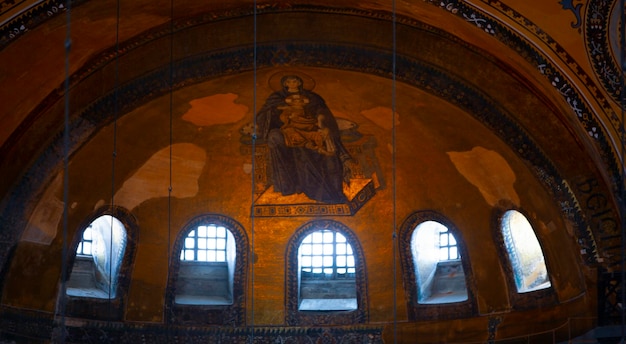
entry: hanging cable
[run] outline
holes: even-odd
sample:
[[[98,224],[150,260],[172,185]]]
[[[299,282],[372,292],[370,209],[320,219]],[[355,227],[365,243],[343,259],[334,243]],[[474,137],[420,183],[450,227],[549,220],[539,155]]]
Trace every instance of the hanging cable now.
[[[397,264],[397,237],[396,204],[397,193],[396,184],[396,147],[396,123],[395,119],[397,107],[396,100],[396,57],[397,43],[396,38],[397,34],[396,5],[396,1],[392,0],[392,119],[392,185],[393,189],[392,193],[393,201],[393,230],[392,237],[393,291],[393,337],[394,343],[397,343]]]
[[[119,37],[120,15],[120,0],[117,0],[116,5],[115,54],[114,99],[113,124],[112,166],[111,167],[111,192],[110,211],[113,212],[115,198],[115,172],[117,153],[117,121],[119,114]],[[113,261],[114,232],[113,230],[114,222],[113,218],[110,219],[109,246],[109,257],[108,261],[109,267],[108,310],[109,316],[111,316],[112,308],[111,302],[113,291]]]
[[[59,305],[61,316],[58,337],[59,343],[65,343],[67,335],[65,320],[66,307],[67,269],[67,257],[68,251],[67,247],[68,227],[68,212],[69,190],[69,148],[70,144],[69,127],[69,113],[70,109],[69,94],[69,81],[70,73],[69,56],[71,48],[71,0],[67,0],[65,4],[66,8],[66,35],[64,43],[65,54],[64,89],[64,123],[63,146],[63,200],[62,231],[61,284],[61,292],[59,296]]]
[[[257,2],[254,0],[253,5],[253,97],[253,119],[252,142],[251,161],[252,159],[251,174],[251,207],[250,211],[251,215],[251,252],[250,256],[251,268],[251,294],[250,292],[251,298],[250,303],[251,307],[250,311],[251,323],[251,342],[254,342],[255,306],[254,284],[255,266],[255,214],[254,210],[255,196],[255,181],[256,166],[255,162],[256,154],[257,126],[256,114],[257,112]]]
[[[620,136],[622,161],[622,175],[620,189],[620,210],[622,240],[621,265],[621,295],[622,300],[626,300],[626,268],[624,265],[626,262],[626,220],[624,217],[626,214],[626,206],[624,198],[626,194],[624,183],[624,178],[626,178],[626,170],[624,166],[624,141],[626,137],[624,137],[624,121],[625,117],[624,115],[626,104],[626,76],[623,71],[626,67],[626,36],[626,22],[625,11],[624,7],[626,4],[624,0],[620,0],[619,7],[621,21],[620,30],[621,34],[619,56],[620,54],[620,70],[622,74],[620,79],[621,83],[620,97],[621,119],[622,123]],[[623,308],[621,310],[621,343],[625,343],[626,335],[626,314]]]
[[[173,70],[174,48],[174,0],[170,0],[170,43],[169,70],[169,152],[169,169],[167,212],[167,260],[168,264],[167,273],[167,281],[170,282],[170,270],[172,261],[171,232],[172,203],[173,179],[173,169],[172,165],[173,153],[173,93],[174,75]],[[168,301],[165,305],[164,317],[167,318],[170,316],[171,306]],[[169,342],[170,331],[167,330],[167,337]]]

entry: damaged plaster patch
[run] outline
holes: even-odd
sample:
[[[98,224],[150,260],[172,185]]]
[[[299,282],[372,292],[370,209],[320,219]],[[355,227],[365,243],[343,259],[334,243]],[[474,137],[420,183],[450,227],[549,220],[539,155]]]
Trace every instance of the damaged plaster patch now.
[[[392,118],[392,109],[387,107],[379,107],[381,106],[366,110],[361,111],[361,116],[362,115],[375,124],[380,127],[387,130],[392,130],[393,126],[391,118]],[[399,114],[396,112],[394,117],[395,125],[399,125]]]
[[[128,179],[117,192],[114,199],[116,204],[131,210],[143,202],[153,198],[168,197],[168,193],[170,173],[170,148],[166,147],[155,154]],[[195,196],[199,192],[198,180],[206,162],[206,154],[205,150],[193,144],[187,143],[179,143],[171,146],[172,152],[171,162],[172,166],[172,197],[183,198]]]
[[[190,122],[198,126],[207,126],[232,123],[238,122],[246,115],[249,110],[247,106],[240,104],[234,102],[239,96],[230,92],[226,94],[217,94],[206,97],[193,100],[189,103],[191,107],[182,117],[183,120]]]
[[[56,235],[58,227],[62,217],[64,205],[63,201],[59,199],[56,195],[60,193],[63,185],[63,171],[55,177],[52,183],[48,187],[39,201],[29,220],[29,221],[20,241],[24,241],[42,244],[49,245]]]
[[[486,202],[492,206],[496,205],[499,200],[506,199],[511,201],[515,204],[519,204],[519,197],[514,188],[516,177],[512,169],[505,159],[495,151],[488,150],[482,147],[474,147],[471,151],[463,152],[447,152],[448,156],[459,172],[472,184],[478,188]]]

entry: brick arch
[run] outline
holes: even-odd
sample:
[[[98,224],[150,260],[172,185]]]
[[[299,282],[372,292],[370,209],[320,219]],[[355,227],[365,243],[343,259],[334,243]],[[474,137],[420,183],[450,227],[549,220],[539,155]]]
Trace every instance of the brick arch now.
[[[330,220],[316,220],[307,223],[297,229],[289,241],[285,257],[285,303],[286,323],[291,326],[339,325],[364,323],[368,321],[369,308],[368,310],[367,275],[363,250],[357,236],[350,228],[339,222]],[[352,247],[355,260],[356,276],[357,310],[351,311],[329,312],[299,312],[299,284],[298,261],[298,250],[304,238],[313,232],[324,229],[332,230],[340,233],[346,237],[347,241]]]
[[[230,217],[218,214],[205,214],[196,217],[189,221],[178,234],[170,255],[169,270],[165,304],[165,320],[169,323],[193,325],[221,325],[237,327],[245,326],[246,320],[246,289],[249,248],[247,235],[243,226]],[[180,266],[180,253],[189,232],[200,225],[210,223],[224,226],[230,231],[235,239],[236,253],[233,286],[233,303],[229,305],[179,305],[175,303],[175,287]]]
[[[76,250],[84,231],[93,221],[102,216],[109,215],[121,222],[126,233],[126,241],[123,256],[121,260],[116,289],[116,297],[111,299],[104,299],[69,297],[64,296],[65,290],[59,290],[58,297],[63,299],[64,305],[60,301],[58,304],[66,309],[57,309],[58,313],[62,311],[69,316],[97,319],[118,320],[123,320],[134,263],[139,234],[139,224],[131,212],[122,207],[111,205],[113,206],[102,206],[93,212],[83,220],[76,230],[65,251],[66,255],[67,267],[73,267],[76,256]],[[66,281],[70,278],[71,269],[64,269],[65,274],[60,277]]]
[[[429,320],[447,318],[465,318],[477,315],[477,307],[475,299],[475,283],[470,262],[469,253],[465,246],[462,233],[447,217],[435,211],[429,210],[422,210],[420,211],[415,211],[406,218],[399,229],[399,237],[398,241],[405,292],[408,314],[410,320]],[[460,253],[462,265],[466,278],[466,284],[468,299],[462,302],[442,304],[422,304],[418,303],[418,287],[415,272],[416,270],[411,249],[411,240],[417,226],[426,221],[436,221],[447,227],[449,232],[453,234],[457,242],[457,246]]]

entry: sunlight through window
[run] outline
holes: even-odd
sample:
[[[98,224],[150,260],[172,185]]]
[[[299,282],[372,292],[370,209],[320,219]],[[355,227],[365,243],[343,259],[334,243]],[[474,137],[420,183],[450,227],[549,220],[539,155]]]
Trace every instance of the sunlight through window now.
[[[542,250],[532,227],[525,216],[516,210],[509,210],[504,215],[502,219],[502,234],[514,275],[517,291],[521,293],[547,288],[551,286],[548,276],[547,269]]]

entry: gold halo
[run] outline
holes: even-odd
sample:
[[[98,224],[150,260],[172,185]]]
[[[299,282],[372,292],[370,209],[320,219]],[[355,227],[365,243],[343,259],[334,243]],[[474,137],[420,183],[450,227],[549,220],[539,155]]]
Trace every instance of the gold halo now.
[[[303,89],[311,91],[315,88],[316,84],[314,79],[308,75],[299,71],[293,70],[283,70],[275,73],[271,75],[268,81],[270,88],[274,91],[283,91],[283,86],[281,83],[282,78],[286,76],[291,75],[297,76],[301,78],[303,82]]]

